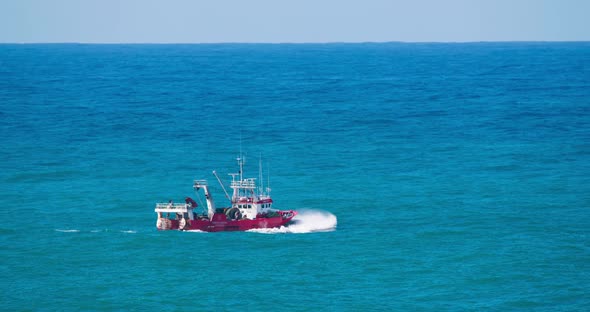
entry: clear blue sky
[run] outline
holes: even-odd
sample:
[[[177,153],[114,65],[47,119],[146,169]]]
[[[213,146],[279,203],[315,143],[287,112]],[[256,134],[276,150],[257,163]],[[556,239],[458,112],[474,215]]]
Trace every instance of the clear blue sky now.
[[[388,0],[213,0],[209,1],[199,0],[0,0],[0,42],[157,43],[250,42],[328,42],[403,41],[413,42],[436,41],[445,42],[464,41],[590,41],[590,0]]]

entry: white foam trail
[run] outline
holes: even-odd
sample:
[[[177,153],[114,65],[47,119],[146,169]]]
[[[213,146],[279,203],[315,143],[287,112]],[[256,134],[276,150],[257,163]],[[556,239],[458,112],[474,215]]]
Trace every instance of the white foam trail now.
[[[208,233],[206,232],[201,230],[195,229],[193,230],[185,230],[185,232],[189,232],[202,233]]]
[[[55,231],[60,232],[70,233],[74,233],[81,232],[81,230],[75,229],[55,229]],[[108,228],[104,230],[91,230],[87,232],[94,233],[109,232]],[[137,233],[137,231],[135,230],[119,230],[120,233]]]
[[[298,215],[293,218],[293,223],[287,226],[283,226],[279,228],[257,229],[249,230],[249,232],[254,232],[267,234],[290,233],[296,233],[298,234],[303,233],[322,232],[335,231],[337,224],[337,220],[336,216],[329,212],[318,210],[299,210]]]

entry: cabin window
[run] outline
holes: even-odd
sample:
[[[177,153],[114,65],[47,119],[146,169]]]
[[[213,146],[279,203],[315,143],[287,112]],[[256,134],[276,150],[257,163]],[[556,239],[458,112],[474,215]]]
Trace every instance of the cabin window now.
[[[248,204],[247,207],[249,209],[253,208],[252,207],[252,205]]]

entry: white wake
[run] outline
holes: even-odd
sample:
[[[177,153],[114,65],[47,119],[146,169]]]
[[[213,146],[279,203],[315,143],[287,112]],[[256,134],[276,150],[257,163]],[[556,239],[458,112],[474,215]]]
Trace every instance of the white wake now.
[[[249,230],[249,232],[254,232],[267,234],[288,233],[301,233],[324,232],[335,231],[337,224],[337,219],[335,215],[326,211],[316,210],[299,210],[298,215],[294,217],[291,224],[277,228],[257,229]]]
[[[117,230],[102,229],[100,230],[95,229],[82,231],[78,229],[55,229],[56,232],[72,233],[87,232],[93,233],[112,232]],[[130,234],[134,234],[138,232],[135,230],[118,230],[117,232]]]

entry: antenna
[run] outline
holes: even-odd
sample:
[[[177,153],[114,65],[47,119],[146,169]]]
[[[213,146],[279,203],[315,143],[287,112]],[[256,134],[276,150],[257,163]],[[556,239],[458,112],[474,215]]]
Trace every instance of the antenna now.
[[[263,195],[264,191],[263,178],[262,165],[261,152],[259,155],[259,180],[261,184],[260,187],[259,191],[260,195]]]
[[[242,130],[240,130],[240,144],[239,157],[242,157]]]
[[[267,161],[267,164],[267,192],[269,196],[270,194],[271,189],[270,186],[270,169],[269,169],[270,167],[268,163]]]
[[[245,162],[245,158],[242,153],[242,130],[240,130],[240,148],[239,155],[237,159],[239,165],[240,171],[239,169],[240,181],[244,180],[243,179],[243,166]]]
[[[240,154],[240,155],[237,159],[239,167],[239,171],[240,181],[244,180],[243,179],[243,166],[245,162],[245,157]]]

